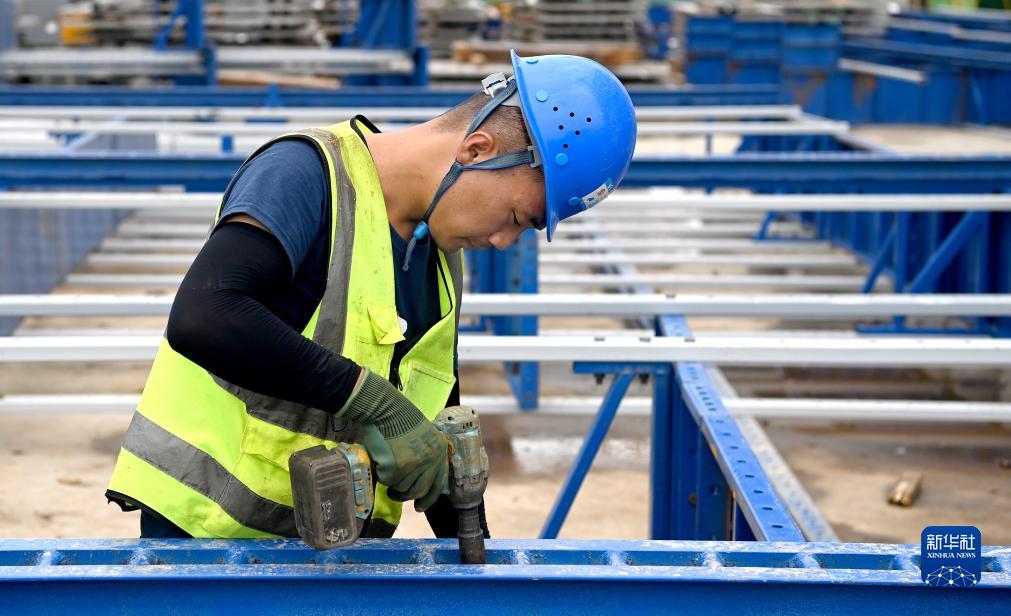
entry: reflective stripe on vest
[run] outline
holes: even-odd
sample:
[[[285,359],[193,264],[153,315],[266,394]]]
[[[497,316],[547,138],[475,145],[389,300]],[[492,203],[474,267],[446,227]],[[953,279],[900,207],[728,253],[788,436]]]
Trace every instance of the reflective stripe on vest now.
[[[195,537],[295,536],[287,462],[292,453],[321,443],[332,447],[339,441],[356,440],[360,428],[322,410],[252,392],[214,376],[176,352],[163,340],[109,485],[110,493],[153,509]],[[371,155],[348,121],[325,129],[314,129],[278,137],[305,139],[315,144],[326,162],[331,208],[330,262],[325,293],[302,335],[388,378],[395,344],[403,339],[396,310],[393,257],[389,225],[382,193]],[[404,356],[397,368],[403,392],[432,420],[444,406],[455,383],[454,370],[463,260],[460,254],[449,257],[438,251],[441,317]],[[385,498],[385,486],[378,486],[374,516],[396,527],[402,504]],[[244,163],[264,150],[265,144]]]

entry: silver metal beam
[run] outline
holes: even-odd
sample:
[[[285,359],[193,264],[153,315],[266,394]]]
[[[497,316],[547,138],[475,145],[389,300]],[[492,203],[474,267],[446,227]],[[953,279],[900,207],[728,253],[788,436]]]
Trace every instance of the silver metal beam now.
[[[855,292],[862,288],[866,278],[859,276],[833,275],[788,275],[660,274],[586,274],[542,273],[538,274],[541,287],[559,289],[623,289],[636,285],[684,289],[772,289],[782,291],[798,291],[802,290],[821,291]],[[91,287],[98,288],[112,287],[123,288],[135,287],[148,288],[177,287],[184,277],[180,274],[91,274],[71,273],[65,277],[63,286],[73,288]],[[888,281],[879,278],[875,287],[883,289],[889,286]]]
[[[590,267],[620,264],[643,266],[749,267],[753,268],[802,269],[806,270],[851,268],[861,264],[855,257],[842,254],[814,255],[700,255],[666,254],[610,255],[551,252],[539,255],[538,262],[545,266],[579,266]],[[137,270],[157,268],[184,268],[192,264],[195,254],[156,253],[148,254],[120,254],[99,252],[87,255],[83,262],[90,266]]]
[[[169,250],[184,251],[194,253],[198,252],[204,243],[204,239],[172,239],[164,238],[156,239],[108,237],[99,244],[99,250],[106,252],[145,252],[161,250]]]
[[[1011,422],[1011,403],[993,402],[872,400],[852,399],[786,399],[741,398],[728,401],[727,407],[734,414],[767,418],[794,419],[829,419],[843,421],[906,421],[929,422]]]
[[[841,70],[898,80],[922,85],[927,79],[927,74],[923,71],[846,58],[841,58],[838,62],[838,68]]]
[[[758,211],[762,212],[771,211],[969,211],[976,210],[1011,211],[1011,195],[998,194],[952,195],[941,194],[919,195],[831,195],[753,195],[744,193],[735,195],[718,194],[714,195],[691,194],[669,188],[644,191],[617,191],[606,200],[606,207],[623,206],[631,207],[658,206],[680,209]]]
[[[1002,368],[1011,363],[1011,340],[980,338],[859,337],[851,339],[839,338],[682,338],[609,336],[604,337],[460,336],[459,355],[462,362],[500,363],[506,361],[573,362],[670,362],[689,361],[729,365],[770,366],[880,367]],[[14,337],[0,338],[0,363],[19,362],[143,362],[152,360],[160,341],[158,337]]]
[[[89,274],[71,273],[64,278],[62,286],[72,288],[176,288],[182,282],[183,274]]]
[[[674,295],[652,294],[623,295],[613,294],[464,294],[461,306],[462,316],[599,316],[630,317],[678,314],[689,316],[726,316],[822,319],[876,317],[901,315],[916,316],[1011,316],[1011,294],[784,294],[770,295],[678,294]],[[174,297],[170,295],[70,295],[58,294],[26,295],[0,295],[0,316],[23,316],[168,315]]]
[[[707,224],[686,222],[682,223],[653,223],[646,225],[639,222],[596,220],[583,222],[574,220],[556,228],[556,236],[566,238],[589,235],[618,235],[674,238],[687,237],[720,237],[724,238],[741,237],[752,237],[758,230],[759,224],[755,223],[736,224],[732,223],[721,223]],[[799,235],[805,233],[804,226],[791,221],[771,223],[768,231],[773,234],[794,234]]]
[[[637,134],[641,137],[674,136],[692,136],[722,134],[745,135],[771,135],[776,136],[799,135],[835,135],[849,132],[849,124],[844,121],[815,121],[796,122],[794,121],[778,122],[751,121],[747,122],[648,123],[640,123],[637,128]]]
[[[733,289],[768,289],[796,291],[801,290],[855,292],[862,288],[865,281],[864,276],[826,275],[774,275],[672,274],[593,274],[543,273],[539,273],[539,284],[546,289],[622,289],[634,285],[647,285],[653,287],[685,289],[700,288]],[[879,278],[876,288],[888,287],[888,282]]]
[[[788,241],[764,240],[756,241],[749,238],[679,238],[675,240],[646,238],[605,240],[597,239],[578,239],[558,238],[549,244],[544,239],[540,242],[541,250],[548,252],[553,250],[588,251],[618,250],[624,252],[644,252],[660,250],[665,251],[677,250],[692,251],[704,254],[710,253],[729,252],[760,253],[765,252],[825,254],[833,249],[831,243],[822,240]]]
[[[581,254],[552,251],[540,254],[538,260],[541,265],[590,266],[602,266],[618,264],[626,264],[640,266],[728,266],[766,268],[829,269],[837,269],[857,266],[861,263],[853,256],[842,254],[808,255],[771,254],[751,255],[707,255],[659,254],[637,254],[633,255],[613,254]]]
[[[20,120],[0,122],[0,128],[7,128],[48,133],[75,132],[91,132],[114,135],[153,134],[168,136],[181,135],[196,135],[218,137],[225,135],[255,137],[266,139],[305,126],[286,122],[270,123],[163,121],[113,121],[34,119],[24,118]],[[645,122],[638,124],[637,132],[640,137],[677,136],[701,136],[715,134],[758,135],[834,135],[848,132],[849,126],[846,122],[832,121],[758,121],[743,122]],[[335,116],[330,122],[346,119],[342,116]],[[344,115],[350,117],[346,110]]]
[[[149,48],[131,47],[114,49],[94,48],[56,48],[14,49],[0,52],[0,65],[7,73],[55,76],[96,75],[158,75],[201,74],[204,70],[200,52],[188,50],[170,50],[156,51]],[[296,71],[328,75],[341,75],[367,73],[406,74],[413,70],[414,64],[409,54],[399,50],[262,46],[226,47],[216,49],[216,61],[220,69]]]
[[[725,194],[707,195],[674,189],[619,190],[608,198],[604,207],[591,210],[588,217],[575,218],[560,230],[585,218],[609,215],[625,207],[686,215],[691,212],[705,213],[717,211],[764,213],[770,211],[1011,211],[1011,195],[997,194],[868,195],[779,195]],[[49,191],[45,192],[16,192],[0,192],[0,209],[13,208],[91,209],[114,208],[145,210],[190,210],[212,215],[220,199],[218,193],[92,192]]]
[[[898,422],[1011,422],[1011,403],[930,401],[803,399],[724,398],[723,403],[734,418],[770,418],[873,422],[877,421]],[[67,394],[45,395],[0,395],[0,414],[87,413],[129,413],[135,409],[140,396],[136,394]],[[572,396],[560,397],[542,396],[536,412],[538,416],[592,417],[599,407],[601,398],[592,396]],[[508,415],[529,413],[518,409],[514,396],[464,395],[461,403],[480,409],[482,415]],[[621,403],[618,411],[621,416],[648,417],[651,413],[652,400],[648,397],[627,396]]]
[[[114,75],[190,75],[202,73],[203,69],[199,52],[189,50],[172,50],[156,51],[150,48],[133,47],[112,49],[94,48],[60,48],[14,49],[0,51],[0,70],[8,73],[46,76],[91,74]]]

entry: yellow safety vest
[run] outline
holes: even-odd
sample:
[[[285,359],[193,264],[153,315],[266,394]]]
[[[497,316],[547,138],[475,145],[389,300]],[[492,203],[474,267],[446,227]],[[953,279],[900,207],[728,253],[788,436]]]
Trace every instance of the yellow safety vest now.
[[[320,444],[331,446],[356,439],[359,426],[318,409],[252,392],[220,379],[173,350],[163,338],[109,484],[108,496],[126,507],[148,506],[194,537],[251,537],[296,536],[287,460],[292,453]],[[388,379],[396,342],[404,340],[396,310],[393,256],[388,218],[380,182],[370,152],[348,121],[333,126],[287,134],[276,139],[305,139],[316,145],[326,162],[332,216],[330,262],[325,293],[302,335]],[[409,350],[396,367],[402,392],[431,420],[443,409],[453,388],[463,256],[438,253],[441,319]],[[402,504],[386,497],[386,487],[379,485],[373,517],[390,524],[389,535],[399,522]],[[269,144],[251,155],[246,164]]]

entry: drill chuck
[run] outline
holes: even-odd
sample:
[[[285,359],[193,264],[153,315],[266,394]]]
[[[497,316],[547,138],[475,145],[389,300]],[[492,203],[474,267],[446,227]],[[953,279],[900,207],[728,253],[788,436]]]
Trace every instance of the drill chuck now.
[[[474,507],[467,509],[458,509],[458,538],[460,554],[462,564],[486,564],[486,557],[484,538],[484,533],[480,523],[479,508]]]

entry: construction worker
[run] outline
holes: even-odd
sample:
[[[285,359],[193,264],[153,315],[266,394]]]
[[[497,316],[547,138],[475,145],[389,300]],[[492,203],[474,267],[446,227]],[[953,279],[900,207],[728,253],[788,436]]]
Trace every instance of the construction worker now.
[[[284,135],[261,147],[240,167],[224,194],[212,231],[177,291],[166,331],[110,481],[106,496],[126,510],[141,509],[141,537],[297,537],[287,463],[292,453],[317,445],[351,441],[363,444],[376,466],[376,505],[364,536],[392,537],[405,500],[426,513],[437,537],[456,536],[456,515],[444,494],[448,474],[446,442],[431,422],[444,407],[459,403],[456,346],[462,282],[462,249],[507,248],[528,228],[545,229],[550,240],[559,221],[595,206],[619,184],[628,169],[636,137],[634,113],[627,91],[609,71],[588,59],[571,56],[520,57],[512,53],[513,78],[497,74],[483,80],[484,90],[432,121],[383,135],[363,116],[336,125]]]

